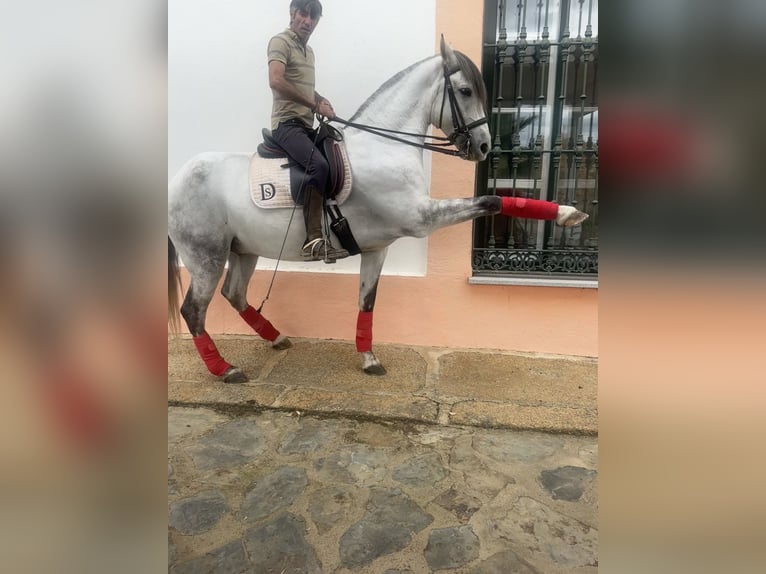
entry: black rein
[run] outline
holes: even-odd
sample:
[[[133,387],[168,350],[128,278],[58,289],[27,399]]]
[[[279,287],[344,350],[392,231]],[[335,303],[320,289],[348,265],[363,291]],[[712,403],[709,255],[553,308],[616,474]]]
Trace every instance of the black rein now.
[[[461,156],[466,154],[458,149],[451,150],[444,148],[451,145],[458,147],[456,142],[461,136],[465,138],[466,144],[470,144],[470,130],[489,121],[486,116],[467,125],[457,102],[450,76],[460,70],[456,69],[449,71],[445,65],[444,70],[445,83],[439,124],[443,124],[443,115],[445,100],[448,95],[455,130],[447,137],[405,132],[350,122],[336,116],[331,120],[359,130],[366,131],[375,135],[424,149],[453,156]],[[417,137],[440,141],[445,143],[431,143],[427,142],[422,144],[401,138],[391,134]]]
[[[350,127],[371,133],[378,136],[400,142],[409,145],[436,152],[454,156],[461,155],[462,151],[456,150],[443,149],[447,146],[453,145],[449,137],[437,136],[431,136],[424,134],[418,134],[393,130],[351,122],[337,116],[330,121],[340,123]],[[422,144],[401,138],[390,134],[394,134],[426,138],[434,140],[441,140],[446,143],[424,143]]]

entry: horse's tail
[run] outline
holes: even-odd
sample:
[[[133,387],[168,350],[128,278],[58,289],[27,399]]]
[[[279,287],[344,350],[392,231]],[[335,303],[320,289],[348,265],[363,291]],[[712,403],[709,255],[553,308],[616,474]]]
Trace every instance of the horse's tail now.
[[[178,334],[180,330],[179,317],[179,294],[180,278],[177,253],[172,240],[168,236],[168,321],[171,331],[174,335]]]

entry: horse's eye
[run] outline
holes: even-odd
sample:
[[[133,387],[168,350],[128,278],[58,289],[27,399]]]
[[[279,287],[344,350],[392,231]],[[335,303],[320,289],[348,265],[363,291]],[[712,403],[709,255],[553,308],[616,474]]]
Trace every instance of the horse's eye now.
[[[459,91],[463,96],[470,97],[472,94],[472,90],[469,88],[460,88]]]

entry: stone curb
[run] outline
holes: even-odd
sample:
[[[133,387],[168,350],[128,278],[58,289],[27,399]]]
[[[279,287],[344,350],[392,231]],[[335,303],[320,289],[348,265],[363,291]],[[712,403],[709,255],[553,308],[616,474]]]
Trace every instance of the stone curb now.
[[[249,382],[238,385],[225,385],[207,372],[198,357],[188,335],[168,341],[168,402],[175,406],[205,406],[221,410],[238,411],[270,409],[328,416],[341,416],[369,420],[398,420],[422,424],[471,426],[585,435],[598,435],[597,362],[594,358],[558,357],[482,349],[448,349],[377,344],[374,351],[389,372],[382,378],[363,374],[353,342],[293,339],[294,347],[276,352],[259,338],[247,336],[221,336],[216,339],[221,354],[251,377]]]

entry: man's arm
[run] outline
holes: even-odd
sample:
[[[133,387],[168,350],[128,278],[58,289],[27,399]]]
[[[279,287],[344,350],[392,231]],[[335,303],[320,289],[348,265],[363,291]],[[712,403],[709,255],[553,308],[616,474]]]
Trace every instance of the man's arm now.
[[[335,117],[334,109],[328,100],[315,92],[315,100],[312,101],[302,95],[285,77],[285,64],[276,60],[269,61],[269,82],[270,88],[278,92],[284,97],[294,102],[304,105],[314,112],[331,119]]]
[[[315,112],[316,102],[305,97],[289,82],[285,79],[285,64],[272,59],[269,63],[269,84],[271,89],[280,93],[283,97],[295,102],[303,105]]]
[[[315,100],[317,103],[316,113],[331,119],[335,118],[335,114],[334,109],[329,101],[325,98],[315,91]]]

